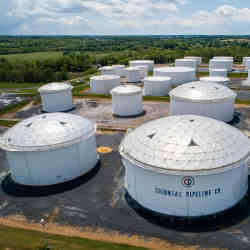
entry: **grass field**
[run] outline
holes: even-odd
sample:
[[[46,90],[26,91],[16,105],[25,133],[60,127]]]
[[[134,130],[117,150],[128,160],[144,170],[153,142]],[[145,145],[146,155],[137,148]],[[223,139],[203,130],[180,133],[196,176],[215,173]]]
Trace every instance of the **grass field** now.
[[[11,61],[21,60],[21,61],[25,60],[30,61],[38,60],[42,60],[50,58],[57,58],[62,56],[63,54],[63,52],[38,52],[34,53],[30,53],[18,54],[0,55],[0,58],[5,58]]]
[[[39,87],[43,85],[45,83],[18,83],[4,82],[0,82],[0,89],[17,89],[28,88]]]
[[[0,226],[0,249],[11,250],[45,250],[45,245],[44,234],[41,232],[12,228],[4,226]],[[147,248],[130,246],[128,245],[116,244],[90,240],[81,238],[73,237],[69,237],[54,235],[49,235],[48,237],[49,245],[49,249],[58,250],[119,250],[142,250]]]

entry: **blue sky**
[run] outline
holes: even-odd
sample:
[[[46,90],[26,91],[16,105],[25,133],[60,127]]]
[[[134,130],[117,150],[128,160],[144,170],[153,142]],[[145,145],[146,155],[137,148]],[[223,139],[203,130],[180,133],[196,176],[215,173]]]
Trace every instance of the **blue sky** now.
[[[34,35],[52,35],[61,34],[72,35],[95,34],[112,34],[116,35],[123,34],[226,34],[250,34],[250,0],[7,0],[0,1],[0,34],[23,35],[21,34]]]

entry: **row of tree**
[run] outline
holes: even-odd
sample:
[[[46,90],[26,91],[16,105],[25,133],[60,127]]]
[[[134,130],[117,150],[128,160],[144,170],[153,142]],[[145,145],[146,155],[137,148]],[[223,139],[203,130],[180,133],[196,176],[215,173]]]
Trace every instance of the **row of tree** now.
[[[20,61],[22,60],[15,61],[11,61],[4,58],[0,58],[0,81],[3,82],[35,82],[33,83],[56,81],[62,81],[68,79],[68,72],[82,72],[87,70],[92,67],[93,63],[88,55],[80,54],[77,53],[63,56],[58,58],[50,58],[45,60],[29,61]]]

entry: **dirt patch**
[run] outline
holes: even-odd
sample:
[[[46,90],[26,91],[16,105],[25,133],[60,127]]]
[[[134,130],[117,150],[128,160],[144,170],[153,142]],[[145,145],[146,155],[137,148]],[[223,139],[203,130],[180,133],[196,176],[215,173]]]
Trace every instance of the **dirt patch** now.
[[[131,236],[114,231],[110,232],[106,232],[102,229],[93,230],[92,228],[88,227],[78,227],[62,226],[51,223],[47,223],[46,226],[46,231],[50,234],[54,234],[66,236],[70,237],[74,237],[87,238],[93,240],[116,243],[132,245],[132,246],[145,247],[150,249],[167,250],[197,250],[201,248],[198,246],[186,246],[173,244],[156,238],[152,238],[144,239],[136,235]],[[4,218],[0,218],[0,224],[6,226],[17,228],[20,228],[28,230],[43,231],[43,229],[41,225],[37,223],[28,222],[24,216],[18,215],[11,216]],[[213,248],[209,250],[217,250]]]

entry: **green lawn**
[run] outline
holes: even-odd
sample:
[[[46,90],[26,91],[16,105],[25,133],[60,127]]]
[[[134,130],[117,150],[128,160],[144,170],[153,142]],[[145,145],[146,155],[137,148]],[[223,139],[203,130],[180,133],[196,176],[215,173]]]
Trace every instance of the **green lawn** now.
[[[5,55],[0,55],[0,58],[5,58],[11,60],[9,61],[24,60],[31,61],[38,60],[42,60],[50,58],[57,58],[62,56],[63,54],[63,52],[36,52],[34,53],[13,54]]]
[[[0,226],[0,249],[9,250],[41,250],[45,249],[44,244],[44,234],[41,232],[12,228],[4,226]],[[50,249],[55,250],[116,250],[142,250],[147,248],[128,246],[130,245],[116,244],[103,242],[74,237],[68,237],[56,235],[48,235]]]
[[[248,73],[244,72],[241,73],[229,72],[228,75],[229,78],[246,78],[248,77]],[[209,72],[197,72],[196,75],[198,77],[204,77],[209,76]]]

